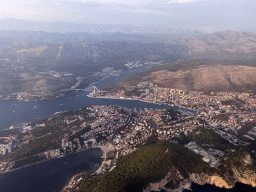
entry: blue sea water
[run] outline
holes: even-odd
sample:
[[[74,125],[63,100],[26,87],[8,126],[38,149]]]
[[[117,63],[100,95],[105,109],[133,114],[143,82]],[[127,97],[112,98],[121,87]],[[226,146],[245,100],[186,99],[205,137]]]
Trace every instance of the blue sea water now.
[[[97,164],[101,164],[101,157],[103,153],[101,149],[95,148],[97,149],[91,149],[72,155],[66,157],[49,160],[32,166],[27,167],[11,172],[5,173],[0,176],[0,191],[3,192],[60,192],[63,188],[73,176],[79,173],[84,172],[94,172],[97,168],[94,166]]]
[[[0,175],[0,192],[59,192],[67,183],[72,176],[81,172],[91,172],[96,171],[95,164],[100,164],[101,160],[97,157],[101,157],[102,153],[101,149],[92,149],[74,155],[58,159],[51,160],[12,172]],[[100,105],[115,105],[124,107],[131,109],[144,110],[144,108],[161,109],[167,108],[180,109],[177,107],[173,107],[166,105],[161,105],[132,100],[108,99],[100,99],[88,97],[89,92],[83,91],[76,92],[72,92],[66,93],[63,97],[59,97],[54,99],[42,101],[30,101],[8,100],[0,101],[0,130],[8,128],[11,126],[19,126],[24,123],[50,116],[56,112],[70,110],[75,111],[87,105],[97,104]],[[237,184],[235,188],[231,190],[222,189],[209,185],[201,186],[193,184],[192,187],[192,191],[201,192],[201,191],[214,192],[221,191],[230,192],[255,191],[254,188],[241,184]],[[123,73],[119,76],[114,76],[108,77],[94,84],[97,88],[101,89],[124,78],[134,73],[135,72]],[[93,162],[89,160],[93,158],[93,157],[99,160]]]

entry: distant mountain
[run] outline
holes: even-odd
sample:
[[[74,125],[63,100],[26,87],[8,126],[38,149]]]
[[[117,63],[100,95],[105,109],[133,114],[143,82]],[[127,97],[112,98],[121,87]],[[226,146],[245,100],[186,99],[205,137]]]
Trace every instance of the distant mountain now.
[[[48,44],[39,45],[26,42],[21,42],[13,45],[0,48],[0,58],[6,63],[15,63],[17,62],[24,66],[30,65],[36,68],[41,65],[47,66],[50,68],[54,68],[59,70],[64,68],[68,68],[72,69],[72,73],[81,73],[86,69],[87,70],[93,68],[101,71],[104,67],[113,67],[116,69],[120,69],[128,68],[123,65],[131,61],[161,61],[174,61],[180,58],[187,56],[187,51],[185,46],[172,44],[135,42],[127,41],[104,41],[100,42],[80,43],[70,43]],[[79,66],[83,71],[74,68]]]
[[[32,44],[36,44],[40,45],[45,44],[52,44],[75,43],[96,42],[109,41],[113,41],[117,42],[126,41],[131,41],[152,42],[165,42],[173,38],[172,36],[162,35],[153,35],[131,34],[127,34],[118,32],[114,33],[95,33],[97,34],[87,32],[75,33],[51,33],[40,31],[31,31],[9,30],[0,30],[0,46],[11,46],[22,42],[22,43],[26,42]]]
[[[170,28],[146,27],[126,25],[102,24],[91,24],[79,23],[57,22],[35,22],[23,20],[15,19],[11,19],[0,19],[0,29],[11,30],[20,30],[35,31],[39,31],[59,33],[79,33],[83,32],[96,33],[113,33],[118,32],[130,34],[162,34],[171,35],[179,37],[198,35],[204,34],[205,33],[199,30],[189,29],[178,29]]]
[[[189,51],[189,55],[193,58],[208,58],[217,59],[215,58],[222,59],[251,59],[256,57],[256,34],[252,33],[240,33],[233,31],[223,31],[210,34],[198,36],[182,38],[179,43],[188,46]]]
[[[252,33],[241,33],[230,31],[217,32],[212,34],[189,37],[176,37],[169,35],[161,35],[155,34],[151,35],[139,34],[115,33],[50,33],[39,31],[18,31],[0,30],[0,94],[8,94],[21,91],[31,92],[28,90],[33,88],[35,82],[29,82],[35,80],[42,82],[41,77],[48,82],[53,82],[45,74],[51,74],[51,71],[62,74],[61,78],[66,73],[70,73],[73,75],[71,79],[65,78],[65,82],[57,90],[68,87],[76,82],[75,78],[82,77],[88,80],[83,85],[87,86],[95,79],[102,77],[104,68],[111,68],[111,70],[126,70],[138,68],[144,66],[156,65],[173,62],[179,60],[179,63],[171,63],[169,67],[164,66],[157,68],[162,70],[166,67],[170,71],[174,71],[183,70],[181,60],[192,59],[209,59],[230,60],[232,63],[246,59],[252,61],[256,60],[256,35]],[[30,80],[26,83],[28,86],[22,88],[16,85],[24,84],[24,74],[30,78],[25,78]],[[232,85],[227,89],[221,90],[242,90],[241,87],[236,88]],[[55,88],[51,87],[48,91],[43,90],[44,93],[53,93]],[[194,90],[197,86],[190,86],[189,90]],[[44,83],[46,88],[51,83]],[[40,93],[37,88],[33,93]],[[189,65],[195,65],[189,60]],[[136,80],[142,80],[143,75]],[[208,77],[212,79],[213,75]],[[44,71],[44,75],[40,74]],[[196,77],[197,73],[193,73]],[[199,90],[203,90],[202,86]],[[219,71],[216,69],[221,74],[225,75]],[[40,78],[34,75],[37,74]]]
[[[41,45],[29,43],[24,41],[24,42],[13,43],[13,45],[5,46],[0,47],[0,96],[20,92],[25,92],[34,95],[42,95],[53,94],[58,91],[74,86],[77,82],[76,78],[83,77],[81,88],[84,88],[94,81],[110,73],[106,73],[103,69],[110,71],[128,70],[126,64],[136,62],[145,67],[150,65],[151,61],[157,63],[174,61],[185,56],[186,52],[186,47],[160,43],[149,43],[125,41],[106,41],[87,43],[71,43],[43,44]]]

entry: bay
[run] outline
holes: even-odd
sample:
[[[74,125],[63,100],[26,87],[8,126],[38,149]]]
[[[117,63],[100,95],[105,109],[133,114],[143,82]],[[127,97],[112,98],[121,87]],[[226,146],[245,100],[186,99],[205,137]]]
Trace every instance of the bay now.
[[[99,149],[91,149],[67,157],[51,160],[11,172],[0,175],[0,191],[7,192],[58,192],[63,188],[74,175],[83,172],[94,172],[96,169],[95,165],[101,163],[101,159],[102,151]],[[25,123],[52,115],[56,112],[70,110],[75,111],[87,105],[91,105],[95,104],[102,105],[113,105],[125,107],[132,110],[135,108],[139,111],[145,108],[154,110],[158,109],[171,108],[176,110],[181,108],[175,106],[161,105],[134,100],[109,99],[93,98],[88,97],[89,91],[67,92],[63,97],[59,97],[54,99],[42,101],[31,101],[9,100],[4,100],[0,101],[0,130],[3,130],[12,126],[20,126]],[[192,190],[197,192],[202,191],[231,191],[240,192],[247,187],[249,191],[256,191],[252,187],[238,183],[234,189],[229,190],[217,188],[217,187],[210,185],[201,186],[193,184],[192,186]],[[143,71],[133,70],[135,71],[124,72],[117,76],[109,76],[93,84],[95,86],[99,89],[101,89],[122,79],[128,76]],[[187,110],[193,112],[195,111]]]
[[[60,192],[63,188],[73,176],[79,173],[84,172],[94,172],[97,168],[94,166],[97,164],[101,164],[102,159],[100,158],[103,154],[102,150],[98,148],[90,149],[76,154],[61,158],[53,159],[37,164],[27,167],[11,172],[5,173],[0,176],[0,191],[3,192]]]
[[[91,98],[87,96],[90,92],[88,91],[72,91],[74,92],[69,92],[60,97],[49,100],[37,101],[8,100],[0,100],[0,131],[9,128],[10,126],[19,127],[25,123],[40,119],[54,114],[55,112],[64,111],[70,110],[75,111],[88,105],[98,104],[99,105],[115,105],[125,107],[132,110],[137,109],[137,111],[145,109],[143,108],[161,109],[168,108],[179,109],[179,107],[173,107],[166,105],[161,105],[144,102],[136,100],[129,100],[97,98]],[[92,85],[96,86],[98,89],[102,89],[105,87],[116,82],[128,76],[141,71],[135,70],[134,71],[124,72],[119,75],[106,77],[97,82]]]

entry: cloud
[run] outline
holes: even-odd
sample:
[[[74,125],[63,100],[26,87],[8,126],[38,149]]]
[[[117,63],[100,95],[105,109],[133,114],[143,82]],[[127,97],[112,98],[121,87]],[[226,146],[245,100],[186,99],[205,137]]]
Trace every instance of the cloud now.
[[[97,3],[102,3],[106,4],[111,3],[128,4],[158,4],[175,3],[184,3],[195,2],[199,0],[82,0],[83,2],[92,3],[92,2]]]
[[[184,3],[197,2],[200,0],[172,0],[165,2],[169,4],[170,3],[180,3],[180,4]],[[202,1],[203,0],[201,0],[201,1]]]

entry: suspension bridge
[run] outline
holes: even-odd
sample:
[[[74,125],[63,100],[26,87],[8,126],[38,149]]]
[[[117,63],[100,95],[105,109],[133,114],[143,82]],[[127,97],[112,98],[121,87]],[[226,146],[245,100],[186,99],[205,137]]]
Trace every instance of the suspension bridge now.
[[[101,91],[95,86],[91,86],[93,87],[89,87],[82,90],[87,91],[92,91],[93,95],[94,94],[99,91]]]

